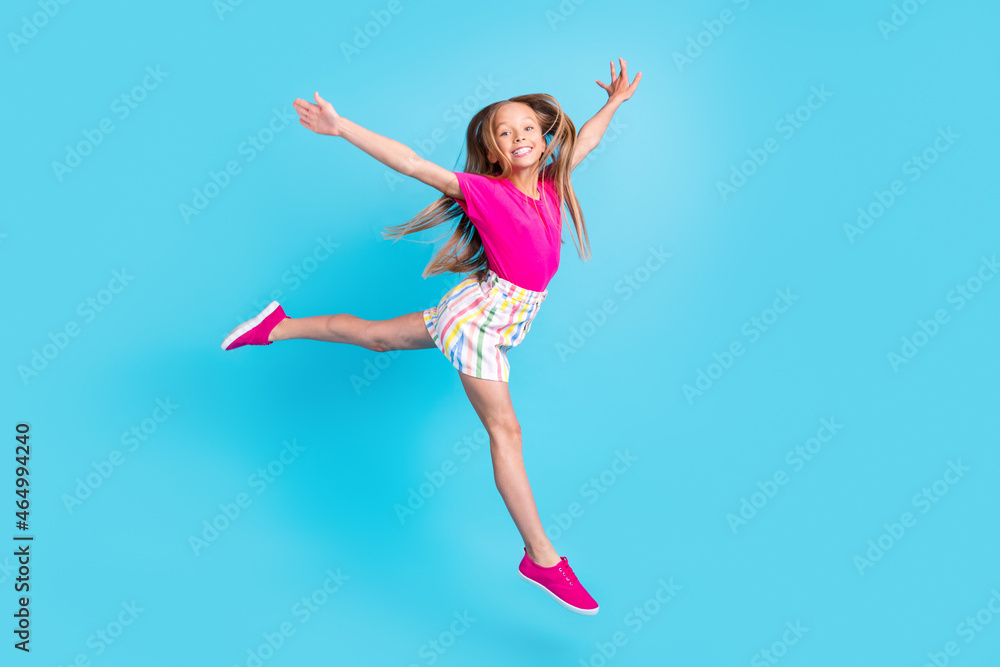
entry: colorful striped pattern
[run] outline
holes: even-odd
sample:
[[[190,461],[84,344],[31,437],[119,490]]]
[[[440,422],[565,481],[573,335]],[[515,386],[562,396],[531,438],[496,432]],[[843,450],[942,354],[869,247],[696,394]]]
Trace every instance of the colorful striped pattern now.
[[[475,377],[507,382],[509,377],[509,365],[507,351],[521,343],[530,329],[530,325],[547,295],[547,290],[539,292],[525,289],[501,278],[490,269],[484,282],[479,284],[473,275],[458,283],[442,297],[438,305],[423,311],[424,322],[433,340],[458,371]]]

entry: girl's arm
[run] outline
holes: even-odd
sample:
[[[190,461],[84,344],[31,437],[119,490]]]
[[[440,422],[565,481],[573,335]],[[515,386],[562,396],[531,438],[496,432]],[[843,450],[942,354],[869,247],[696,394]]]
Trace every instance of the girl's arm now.
[[[611,61],[611,72],[612,80],[610,85],[603,84],[600,80],[595,81],[608,92],[609,98],[602,109],[583,125],[578,132],[571,164],[571,170],[576,168],[585,158],[600,142],[611,121],[613,115],[622,102],[630,98],[642,76],[641,71],[637,74],[632,84],[628,85],[628,79],[625,60],[620,57],[620,75],[616,75],[614,63]]]
[[[615,102],[609,99],[597,114],[585,123],[578,132],[571,165],[571,170],[576,168],[600,142],[609,125],[613,115],[620,105],[620,102]]]
[[[399,142],[371,131],[337,114],[331,103],[321,98],[317,92],[315,96],[317,104],[313,104],[301,99],[294,100],[294,106],[300,117],[300,124],[319,134],[342,137],[384,164],[404,175],[412,177],[433,187],[454,198],[463,198],[457,179],[453,173],[419,156],[414,150]]]

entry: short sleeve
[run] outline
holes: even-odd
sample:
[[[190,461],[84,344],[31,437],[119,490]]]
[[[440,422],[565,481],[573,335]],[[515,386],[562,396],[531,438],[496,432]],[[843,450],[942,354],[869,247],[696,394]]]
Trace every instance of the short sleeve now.
[[[464,199],[456,199],[462,209],[475,223],[485,219],[484,213],[490,200],[494,196],[496,185],[495,180],[482,175],[464,172],[451,172],[457,177]]]

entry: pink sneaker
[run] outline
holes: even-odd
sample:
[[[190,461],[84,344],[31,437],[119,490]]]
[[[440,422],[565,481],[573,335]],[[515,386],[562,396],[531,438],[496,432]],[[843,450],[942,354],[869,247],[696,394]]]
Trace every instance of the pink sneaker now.
[[[525,547],[525,552],[518,569],[519,576],[527,582],[540,588],[566,609],[582,615],[594,615],[598,613],[600,607],[579,582],[575,574],[568,564],[566,557],[561,557],[560,563],[550,567],[541,567],[530,558]]]
[[[233,329],[223,342],[221,346],[223,350],[231,350],[246,345],[270,345],[272,341],[268,341],[268,336],[278,323],[288,318],[280,305],[277,301],[273,301],[256,316]]]

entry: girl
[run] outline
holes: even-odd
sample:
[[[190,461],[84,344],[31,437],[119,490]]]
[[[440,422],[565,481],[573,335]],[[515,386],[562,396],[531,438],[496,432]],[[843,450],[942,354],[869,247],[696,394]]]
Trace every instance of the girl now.
[[[565,557],[559,557],[544,532],[524,467],[520,427],[509,396],[507,351],[521,343],[547,294],[546,287],[559,265],[563,201],[572,219],[578,252],[585,262],[590,256],[583,216],[570,182],[570,173],[598,145],[619,105],[630,98],[641,78],[641,71],[629,85],[625,60],[620,58],[620,75],[611,61],[611,85],[596,81],[610,96],[605,106],[577,132],[554,98],[546,94],[522,95],[488,105],[473,116],[466,131],[467,155],[465,172],[451,172],[419,156],[407,146],[366,129],[336,113],[332,105],[315,93],[316,105],[297,98],[294,103],[302,125],[318,134],[343,138],[391,168],[440,190],[444,195],[409,222],[386,230],[385,236],[397,239],[461,216],[454,233],[424,270],[423,277],[449,272],[471,274],[444,295],[437,306],[387,320],[368,321],[346,313],[290,319],[275,300],[259,314],[235,328],[222,343],[223,350],[296,338],[352,344],[376,351],[439,348],[458,371],[468,397],[488,433],[496,485],[524,541],[524,554],[518,568],[519,577],[542,589],[566,609],[585,615],[597,614],[599,606],[579,582]]]

